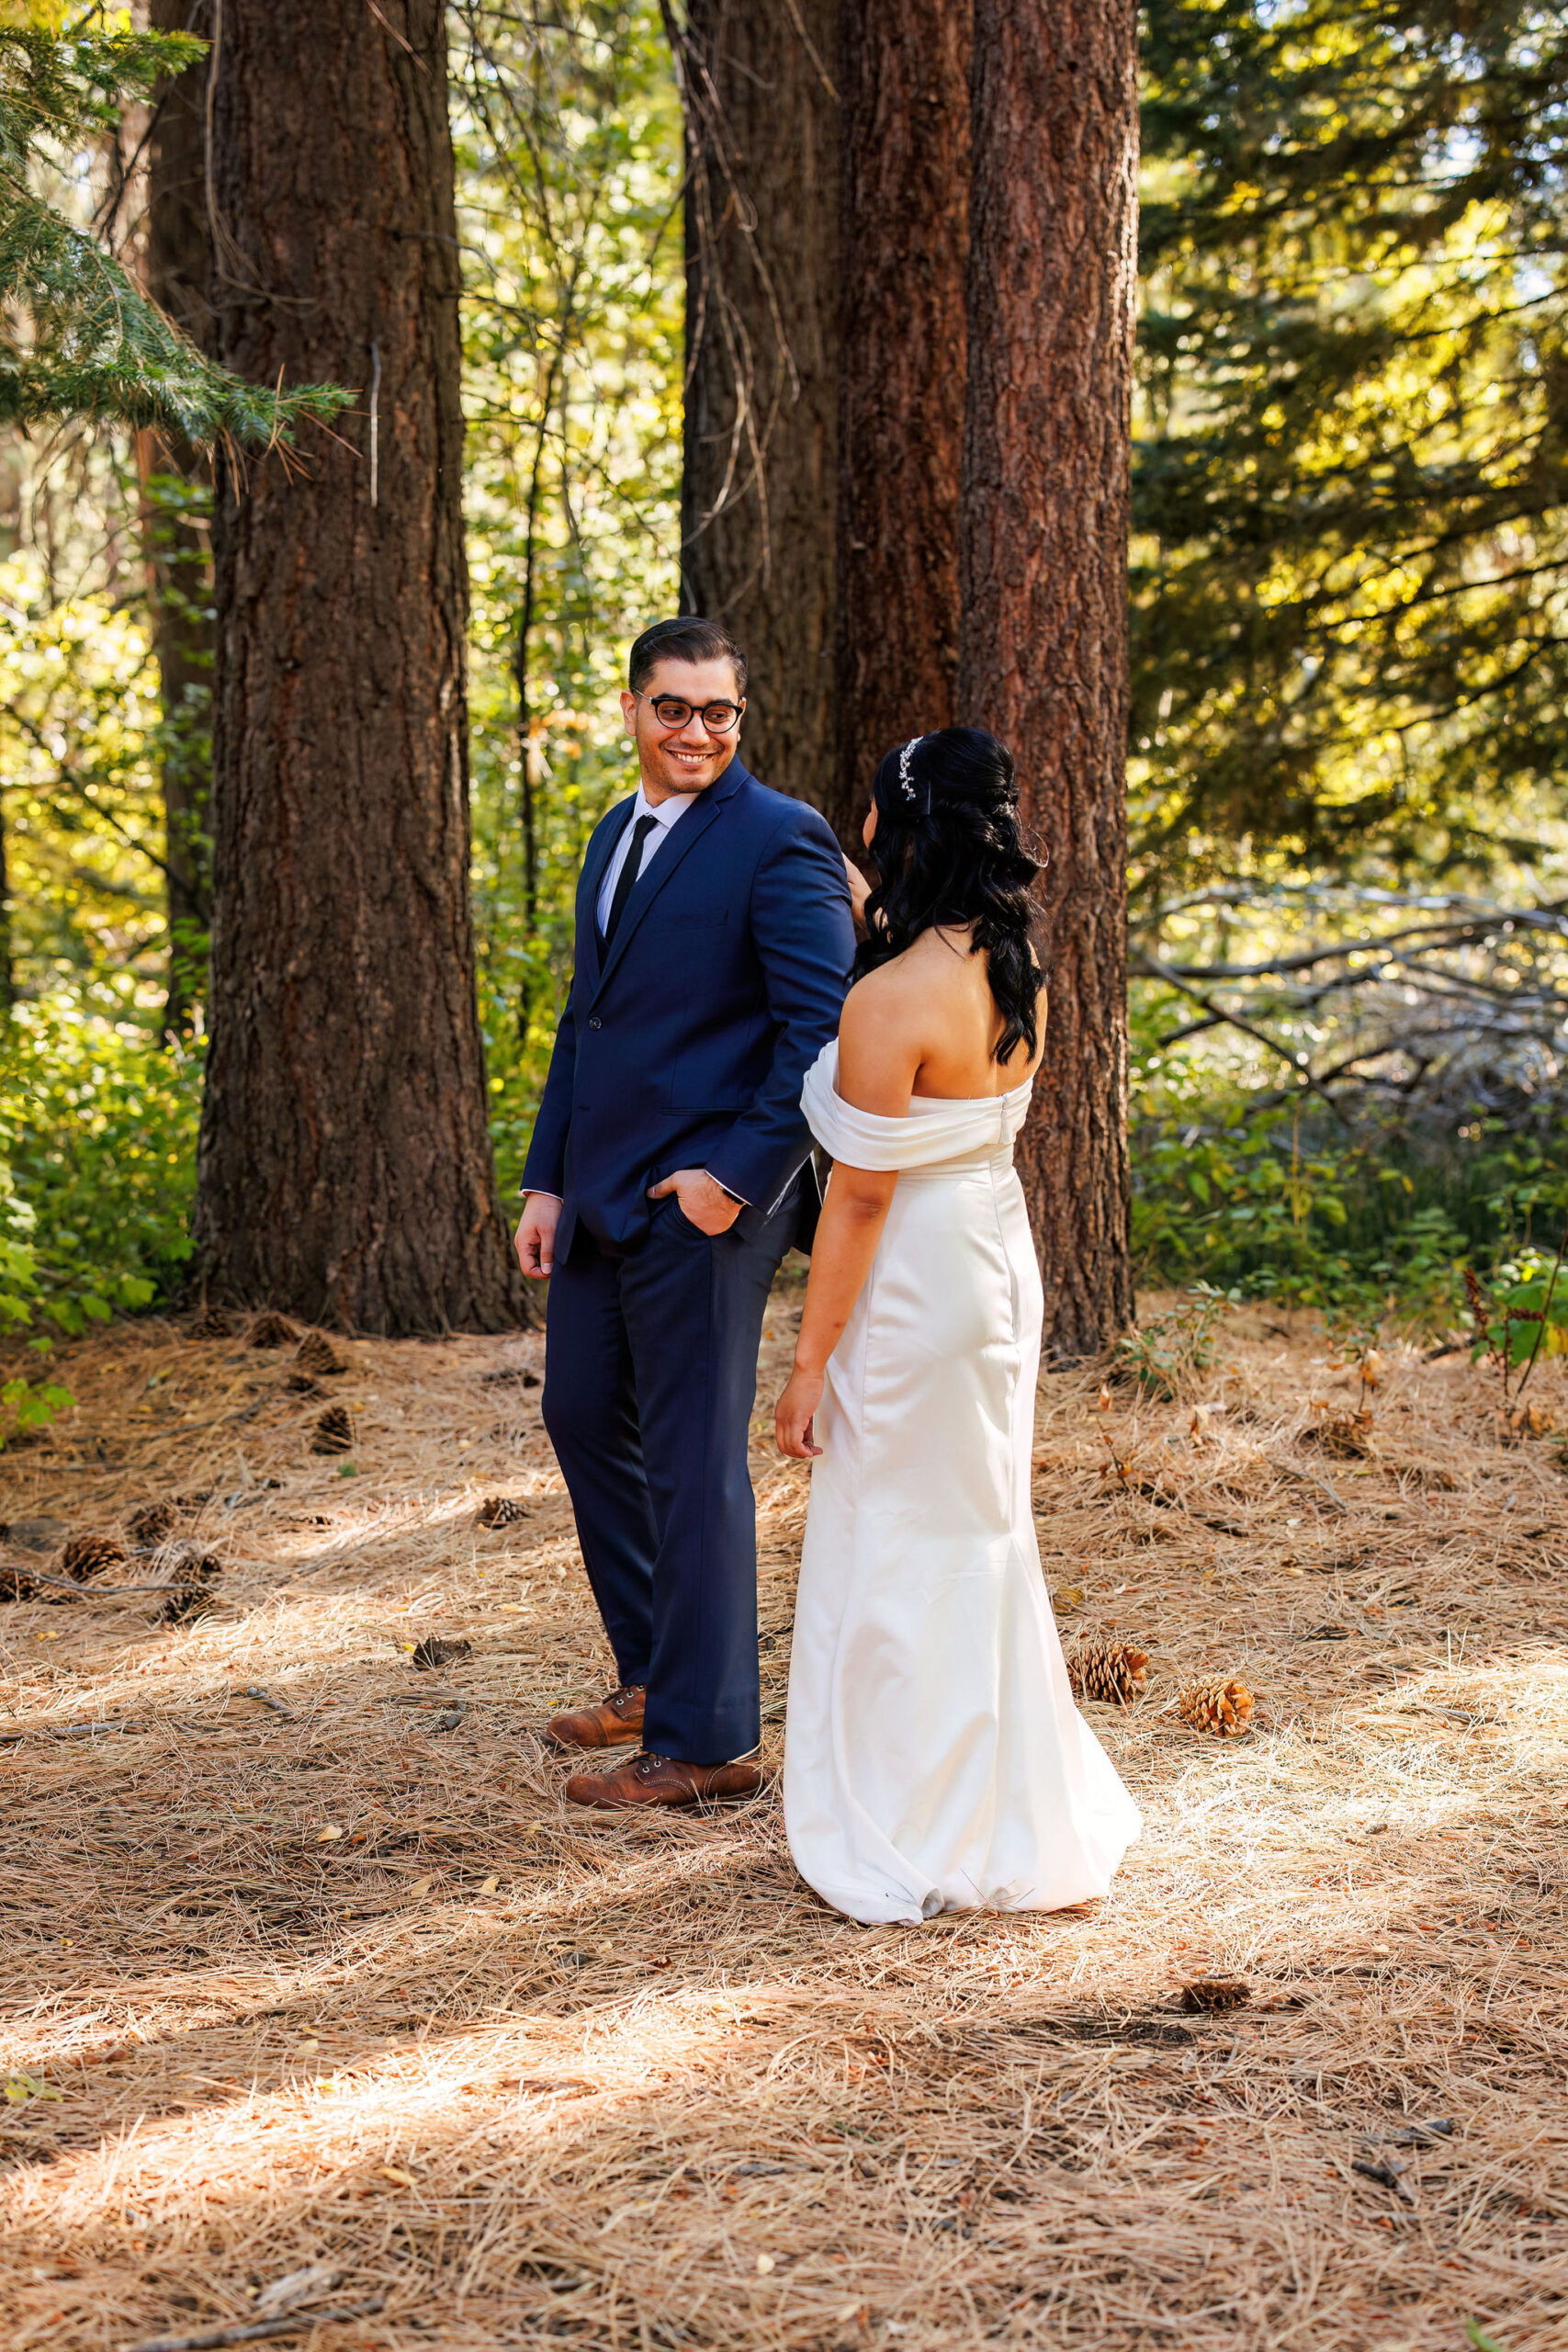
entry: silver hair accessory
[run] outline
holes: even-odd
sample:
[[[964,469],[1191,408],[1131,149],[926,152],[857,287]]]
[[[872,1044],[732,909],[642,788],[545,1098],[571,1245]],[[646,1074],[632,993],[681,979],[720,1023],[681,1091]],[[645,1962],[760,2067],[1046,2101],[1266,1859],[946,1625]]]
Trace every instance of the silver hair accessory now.
[[[909,740],[902,747],[899,758],[898,782],[901,794],[905,801],[912,806],[919,804],[919,797],[910,776],[910,767],[914,750],[924,738],[923,734]]]

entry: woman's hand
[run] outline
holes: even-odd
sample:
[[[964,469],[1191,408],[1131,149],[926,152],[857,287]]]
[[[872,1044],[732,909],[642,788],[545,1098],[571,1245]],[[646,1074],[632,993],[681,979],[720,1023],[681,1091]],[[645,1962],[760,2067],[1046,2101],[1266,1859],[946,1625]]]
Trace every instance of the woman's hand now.
[[[820,1456],[823,1450],[814,1441],[813,1421],[826,1385],[823,1373],[805,1371],[797,1363],[775,1407],[775,1434],[781,1453],[794,1459],[811,1459]]]
[[[852,899],[852,914],[856,937],[863,940],[867,934],[865,906],[873,887],[865,876],[845,855],[844,865]]]

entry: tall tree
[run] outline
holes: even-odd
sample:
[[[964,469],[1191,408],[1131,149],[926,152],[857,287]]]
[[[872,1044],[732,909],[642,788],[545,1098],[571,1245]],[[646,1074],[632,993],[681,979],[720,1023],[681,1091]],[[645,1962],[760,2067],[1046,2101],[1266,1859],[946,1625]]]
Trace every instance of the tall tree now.
[[[769,780],[821,806],[854,847],[874,760],[902,733],[951,720],[958,671],[957,507],[963,405],[969,118],[969,6],[948,0],[694,0],[682,22],[666,11],[682,73],[688,131],[688,373],[683,518],[683,601],[728,619],[754,656],[748,748]]]
[[[163,719],[158,764],[164,806],[169,949],[165,1030],[175,1035],[188,1027],[210,920],[210,857],[208,839],[213,639],[208,514],[210,469],[186,435],[143,433],[140,439],[154,647],[160,671]],[[156,94],[148,143],[144,272],[148,294],[205,352],[213,342],[206,170],[206,54],[166,79]],[[154,31],[208,36],[210,30],[211,0],[150,0],[149,21]]]
[[[487,1129],[469,899],[457,247],[441,0],[388,0],[370,12],[295,0],[225,0],[212,58],[210,184],[217,351],[256,384],[322,376],[362,388],[357,415],[291,469],[219,459],[214,532],[218,655],[214,741],[215,884],[208,1066],[196,1225],[201,1276],[213,1297],[261,1301],[381,1333],[506,1326],[525,1311],[496,1188]]]
[[[838,0],[692,0],[682,22],[666,9],[682,87],[687,130],[687,380],[682,514],[682,605],[729,625],[751,658],[745,755],[768,783],[823,807],[837,777],[834,658],[838,605],[839,191]]]
[[[1064,0],[1043,14],[1032,0],[976,0],[966,412],[963,477],[961,713],[1007,740],[1018,763],[1025,818],[1050,854],[1043,887],[1042,947],[1051,983],[1049,1044],[1018,1159],[1043,1262],[1048,1351],[1061,1359],[1094,1351],[1132,1317],[1126,1097],[1125,796],[1128,472],[1136,206],[1135,17],[1132,0]]]
[[[965,0],[868,0],[843,11],[841,135],[838,636],[836,669],[839,768],[829,813],[848,845],[856,846],[876,759],[901,737],[953,723],[959,671],[959,492],[964,404],[969,191],[971,10]]]

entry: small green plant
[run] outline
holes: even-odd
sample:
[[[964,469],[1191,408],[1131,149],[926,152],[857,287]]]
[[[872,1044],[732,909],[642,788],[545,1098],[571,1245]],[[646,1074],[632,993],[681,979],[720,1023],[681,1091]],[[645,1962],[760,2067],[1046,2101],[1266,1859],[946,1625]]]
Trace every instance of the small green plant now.
[[[1507,1407],[1513,1372],[1522,1371],[1516,1400],[1540,1355],[1568,1353],[1568,1283],[1559,1281],[1562,1254],[1554,1261],[1529,1250],[1498,1267],[1490,1283],[1483,1283],[1471,1264],[1463,1269],[1467,1308],[1472,1329],[1472,1362],[1486,1361],[1499,1369],[1504,1404]]]
[[[1220,1323],[1226,1310],[1240,1301],[1239,1289],[1222,1290],[1201,1280],[1191,1285],[1185,1298],[1145,1326],[1122,1333],[1115,1344],[1111,1376],[1163,1401],[1176,1401],[1212,1367]]]

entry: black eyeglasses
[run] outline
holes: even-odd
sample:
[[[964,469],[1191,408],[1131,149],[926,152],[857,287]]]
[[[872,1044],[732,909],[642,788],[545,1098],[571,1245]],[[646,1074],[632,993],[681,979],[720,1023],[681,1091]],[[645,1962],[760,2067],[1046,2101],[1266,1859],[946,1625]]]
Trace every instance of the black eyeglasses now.
[[[675,731],[685,726],[694,715],[694,707],[684,701],[670,696],[649,697],[634,690],[635,699],[649,700],[660,727]],[[699,715],[706,730],[713,735],[724,735],[735,727],[745,706],[718,701],[701,707]]]

